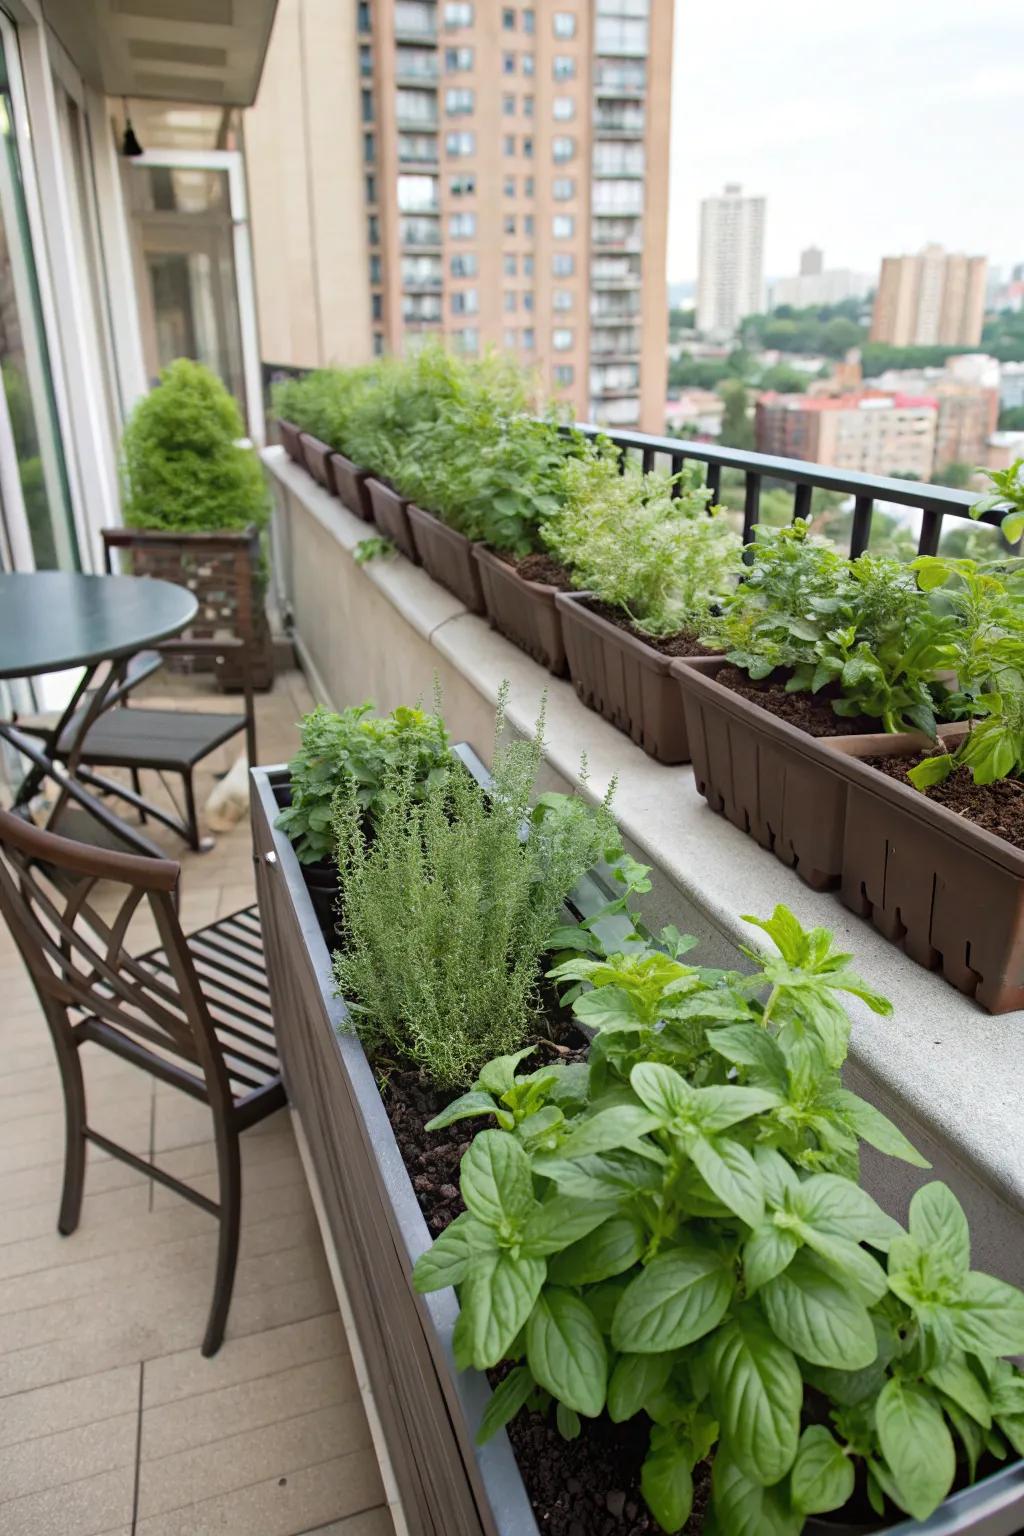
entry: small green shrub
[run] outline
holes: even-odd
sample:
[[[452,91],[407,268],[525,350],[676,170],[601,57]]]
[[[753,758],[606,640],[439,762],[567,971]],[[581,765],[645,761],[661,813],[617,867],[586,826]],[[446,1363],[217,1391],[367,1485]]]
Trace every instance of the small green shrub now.
[[[571,572],[573,584],[621,610],[635,627],[657,637],[700,628],[711,607],[732,592],[741,569],[741,542],[720,517],[708,514],[709,491],[686,475],[674,477],[655,472],[645,474],[630,460],[620,474],[619,453],[606,444],[578,459],[569,459],[563,471],[564,498],[542,523],[541,534],[546,545]]]
[[[387,778],[389,794],[369,847],[361,832],[362,810],[353,780],[340,787],[336,800],[343,948],[334,958],[337,991],[348,1002],[353,1025],[376,1060],[419,1064],[434,1084],[454,1089],[465,1085],[492,1055],[521,1046],[537,1014],[540,961],[570,889],[618,838],[608,805],[590,809],[579,797],[544,796],[531,812],[530,797],[541,760],[541,720],[535,739],[495,749],[492,789],[486,794],[459,762],[452,761],[431,777],[421,800],[408,765]]]
[[[350,433],[349,419],[356,402],[365,392],[375,389],[380,365],[372,364],[358,368],[316,370],[299,379],[286,379],[278,382],[272,389],[272,405],[276,416],[287,420],[341,452],[348,454],[347,445]]]
[[[439,711],[429,714],[418,708],[400,707],[384,718],[372,715],[373,704],[367,702],[335,713],[318,706],[301,721],[301,747],[289,765],[292,804],[279,815],[276,825],[288,833],[301,863],[313,863],[329,858],[333,851],[332,802],[338,788],[347,783],[362,826],[375,826],[393,794],[388,779],[397,769],[408,770],[408,792],[413,799],[424,797],[430,783],[441,775],[450,751],[450,741]]]
[[[245,429],[236,403],[221,383],[207,368],[188,359],[178,359],[161,373],[159,385],[137,404],[124,429],[121,458],[124,520],[129,526],[185,532],[220,531],[264,525],[269,515],[269,497],[258,456],[252,448],[239,445]]]

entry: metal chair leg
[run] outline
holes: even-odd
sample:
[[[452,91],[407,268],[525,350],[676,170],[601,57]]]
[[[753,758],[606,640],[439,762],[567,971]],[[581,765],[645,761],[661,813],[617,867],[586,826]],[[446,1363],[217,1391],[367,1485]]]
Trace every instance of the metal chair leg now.
[[[77,1047],[68,1044],[54,1032],[65,1103],[66,1136],[64,1178],[57,1230],[66,1237],[75,1231],[79,1223],[83,1196],[86,1158],[86,1111],[84,1081]]]
[[[130,769],[130,780],[134,792],[141,800],[142,794],[142,788],[140,771],[136,768]],[[138,809],[139,820],[140,824],[145,825],[147,820],[146,811],[140,806]]]
[[[241,1175],[238,1135],[233,1130],[218,1134],[218,1162],[220,1189],[220,1225],[217,1266],[212,1304],[201,1353],[207,1358],[216,1353],[222,1342],[232,1295],[240,1239]]]

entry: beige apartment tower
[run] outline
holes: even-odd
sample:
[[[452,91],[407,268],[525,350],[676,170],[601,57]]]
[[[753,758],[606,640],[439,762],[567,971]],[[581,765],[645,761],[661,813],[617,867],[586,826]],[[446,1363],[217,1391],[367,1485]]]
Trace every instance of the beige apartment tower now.
[[[375,354],[407,351],[434,336],[470,356],[495,345],[538,370],[543,388],[571,402],[579,419],[663,432],[667,333],[666,254],[673,0],[556,0],[556,4],[503,5],[494,0],[281,0],[260,96],[244,122],[251,185],[257,294],[266,361],[302,365],[359,362]]]
[[[883,257],[874,306],[869,340],[900,347],[920,345],[978,346],[984,321],[987,258],[948,253],[939,245],[928,245],[917,255]]]

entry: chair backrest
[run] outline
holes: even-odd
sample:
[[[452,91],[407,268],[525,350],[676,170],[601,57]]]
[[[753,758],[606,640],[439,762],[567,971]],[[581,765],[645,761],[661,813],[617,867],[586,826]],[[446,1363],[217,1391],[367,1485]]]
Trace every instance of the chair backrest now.
[[[230,1101],[229,1081],[208,1010],[177,915],[175,899],[181,867],[170,859],[141,857],[92,846],[39,829],[14,813],[0,810],[0,908],[31,977],[59,1049],[69,1045],[76,1029],[82,1028],[100,1043],[127,1042],[139,1059],[139,1051],[166,1064],[170,1073],[185,1070],[192,1079],[201,1074],[211,1101]],[[149,906],[160,944],[159,955],[139,959],[129,946],[129,924]]]
[[[254,593],[254,580],[259,568],[260,538],[256,529],[215,533],[173,533],[154,529],[102,528],[106,569],[113,572],[113,550],[125,551],[129,574],[163,579],[187,588],[195,594],[198,604],[197,615],[187,632],[191,637],[214,639],[226,632],[251,645],[255,639],[257,598]]]

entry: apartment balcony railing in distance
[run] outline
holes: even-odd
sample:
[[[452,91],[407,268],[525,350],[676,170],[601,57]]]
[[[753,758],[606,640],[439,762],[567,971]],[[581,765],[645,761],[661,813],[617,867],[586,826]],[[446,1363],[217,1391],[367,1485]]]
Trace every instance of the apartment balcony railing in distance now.
[[[907,507],[921,512],[918,554],[937,555],[945,518],[968,519],[976,494],[912,480],[860,474],[803,460],[773,456],[697,442],[582,424],[579,429],[589,436],[604,435],[624,451],[624,457],[638,458],[646,472],[669,461],[673,475],[694,462],[706,467],[706,482],[716,502],[721,496],[722,471],[733,468],[743,475],[743,537],[748,542],[759,519],[761,491],[766,481],[793,485],[793,518],[810,517],[813,493],[818,489],[855,498],[848,550],[853,558],[868,550],[875,504],[881,502]],[[997,511],[985,514],[976,521],[998,528],[1005,513]]]

